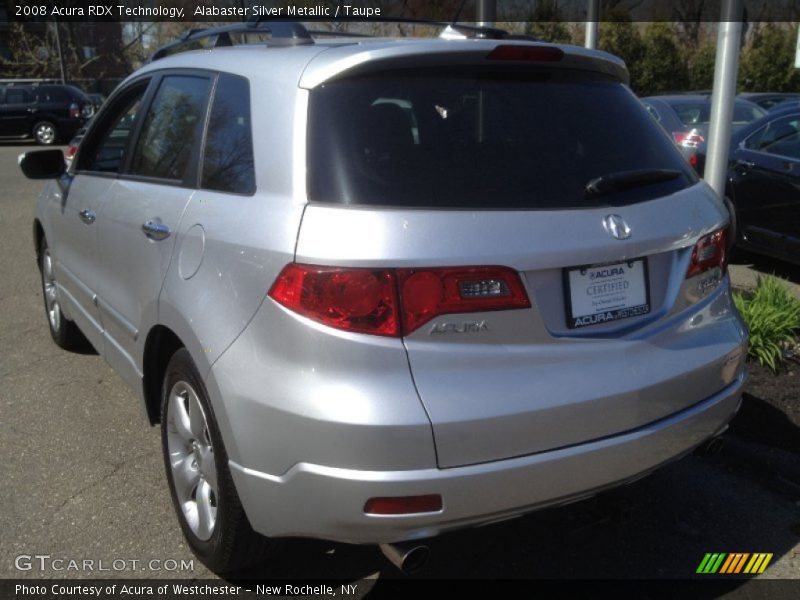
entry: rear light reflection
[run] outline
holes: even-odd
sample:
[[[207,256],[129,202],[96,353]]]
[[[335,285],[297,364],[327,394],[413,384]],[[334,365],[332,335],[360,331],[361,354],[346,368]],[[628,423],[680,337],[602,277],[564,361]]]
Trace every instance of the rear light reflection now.
[[[718,266],[724,274],[727,264],[727,229],[721,229],[701,238],[693,248],[689,267],[687,271],[686,277],[690,278],[705,272]]]
[[[285,307],[297,313],[341,330],[395,337],[409,334],[435,317],[447,314],[530,308],[530,302],[517,272],[505,267],[461,267],[410,269],[376,269],[325,267],[292,263],[284,268],[269,291],[269,296]]]
[[[696,148],[697,146],[705,141],[703,136],[694,129],[688,132],[673,132],[672,134],[676,143],[684,147],[691,148]]]

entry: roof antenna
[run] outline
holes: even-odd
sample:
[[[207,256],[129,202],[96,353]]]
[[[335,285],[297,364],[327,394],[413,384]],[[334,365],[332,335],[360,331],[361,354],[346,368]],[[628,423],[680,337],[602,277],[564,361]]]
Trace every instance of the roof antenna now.
[[[439,37],[443,39],[467,39],[466,35],[456,29],[458,21],[467,0],[462,0],[455,14],[451,23],[440,33]]]
[[[452,25],[456,25],[462,12],[462,11],[467,0],[462,0],[462,1],[452,21]]]

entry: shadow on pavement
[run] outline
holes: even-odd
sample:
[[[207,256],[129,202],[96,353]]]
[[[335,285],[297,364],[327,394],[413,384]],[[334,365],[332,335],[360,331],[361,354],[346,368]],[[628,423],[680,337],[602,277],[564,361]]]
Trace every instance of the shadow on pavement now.
[[[731,257],[731,262],[735,264],[748,265],[758,272],[765,274],[772,274],[800,285],[800,266],[784,261],[742,250],[736,249]]]

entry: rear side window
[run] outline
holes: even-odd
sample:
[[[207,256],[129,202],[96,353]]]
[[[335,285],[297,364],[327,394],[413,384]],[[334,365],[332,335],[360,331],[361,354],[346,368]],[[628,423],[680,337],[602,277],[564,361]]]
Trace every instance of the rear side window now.
[[[33,98],[29,91],[25,89],[10,87],[6,89],[5,103],[10,104],[23,104],[32,102]]]
[[[66,89],[52,87],[54,88],[42,88],[39,93],[39,101],[41,102],[64,103],[72,102],[72,98]]]
[[[308,184],[309,200],[328,203],[453,208],[505,208],[546,209],[634,203],[675,192],[697,181],[692,171],[641,103],[624,85],[589,73],[471,68],[390,71],[329,82],[311,91],[308,139],[309,165]],[[680,172],[677,178],[598,198],[586,193],[587,182],[604,175],[639,169],[668,169]]]
[[[250,108],[249,82],[243,77],[225,74],[221,74],[218,79],[210,114],[203,160],[201,187],[211,190],[247,194],[255,193],[255,181]]]
[[[182,181],[186,175],[191,156],[202,127],[204,114],[210,86],[210,80],[199,76],[164,76],[143,122],[130,170],[132,174],[163,179]]]

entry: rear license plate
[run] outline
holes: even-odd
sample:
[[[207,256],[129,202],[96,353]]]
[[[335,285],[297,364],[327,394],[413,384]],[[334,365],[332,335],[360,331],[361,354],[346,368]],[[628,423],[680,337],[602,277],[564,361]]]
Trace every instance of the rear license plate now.
[[[567,307],[567,324],[569,328],[578,328],[648,314],[650,310],[649,285],[647,263],[645,257],[624,262],[586,266],[564,270]]]

